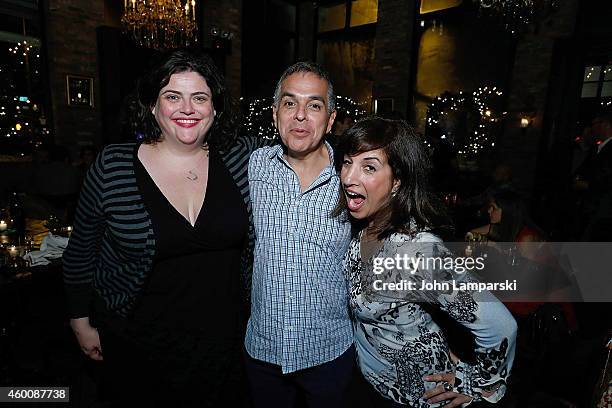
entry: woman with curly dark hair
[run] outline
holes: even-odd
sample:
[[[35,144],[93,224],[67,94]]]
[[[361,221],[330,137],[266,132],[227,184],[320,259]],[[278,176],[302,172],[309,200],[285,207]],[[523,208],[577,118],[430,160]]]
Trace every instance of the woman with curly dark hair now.
[[[350,291],[349,302],[354,323],[356,349],[361,373],[380,395],[375,406],[386,407],[409,406],[423,408],[437,406],[457,407],[475,400],[498,401],[504,394],[514,355],[516,324],[509,312],[490,292],[462,289],[462,284],[473,282],[463,263],[446,261],[455,259],[434,232],[444,221],[443,213],[429,189],[428,177],[429,163],[420,141],[411,127],[401,120],[391,120],[373,117],[359,121],[345,132],[337,145],[338,162],[343,190],[335,215],[348,213],[356,232],[350,244],[344,263]],[[473,333],[476,345],[476,362],[472,364],[452,358],[444,333],[431,314],[432,309],[440,309]]]
[[[71,326],[84,353],[94,360],[103,360],[110,373],[112,398],[123,406],[222,406],[241,394],[236,385],[239,368],[243,325],[241,315],[245,284],[241,276],[248,268],[252,244],[246,163],[253,148],[244,140],[237,140],[230,100],[221,75],[208,56],[181,50],[166,54],[152,71],[139,83],[137,123],[144,137],[141,143],[110,145],[101,152],[87,174],[76,213],[73,233],[64,256],[64,273],[71,316]]]

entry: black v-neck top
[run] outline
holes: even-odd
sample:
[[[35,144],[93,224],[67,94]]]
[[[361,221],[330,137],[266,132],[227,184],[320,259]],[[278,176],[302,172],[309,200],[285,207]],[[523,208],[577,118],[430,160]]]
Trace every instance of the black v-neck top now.
[[[240,310],[241,301],[240,264],[242,251],[248,235],[248,217],[246,205],[231,175],[216,152],[210,151],[208,181],[204,201],[194,227],[175,209],[162,193],[135,154],[135,174],[138,186],[151,219],[155,237],[155,254],[152,270],[131,316],[126,320],[104,312],[100,317],[105,328],[147,350],[179,355],[189,349],[212,350],[217,346],[233,344],[236,336],[240,336],[241,321]]]
[[[208,181],[204,201],[194,226],[177,211],[162,193],[138,159],[135,168],[137,181],[141,189],[145,204],[150,214],[156,239],[156,254],[151,275],[134,314],[134,320],[140,324],[162,326],[166,328],[202,332],[210,338],[233,336],[238,312],[240,281],[240,257],[248,231],[248,219],[246,206],[230,174],[216,153],[211,150],[209,158]]]
[[[202,252],[221,251],[236,249],[241,250],[248,227],[248,221],[246,213],[246,207],[231,176],[218,156],[216,152],[211,152],[209,158],[208,183],[206,188],[205,199],[198,215],[194,226],[181,214],[172,205],[162,193],[139,160],[135,168],[137,180],[143,194],[144,201],[152,220],[156,238],[156,254],[154,262],[158,263],[168,259]]]
[[[220,401],[231,397],[238,387],[235,383],[239,371],[236,356],[240,356],[243,341],[241,307],[241,255],[248,236],[249,225],[247,207],[235,182],[219,155],[211,150],[209,159],[208,182],[203,204],[194,227],[173,207],[159,189],[135,154],[134,160],[135,178],[153,227],[155,242],[155,254],[151,271],[131,314],[126,319],[110,313],[101,305],[97,314],[101,345],[106,361],[114,367],[133,364],[139,366],[134,370],[147,381],[154,377],[154,384],[162,384],[165,389],[151,389],[151,395],[177,394],[178,401],[190,401],[189,406],[221,406]],[[123,276],[115,276],[116,281],[123,280]],[[188,406],[182,402],[176,402],[181,406]]]

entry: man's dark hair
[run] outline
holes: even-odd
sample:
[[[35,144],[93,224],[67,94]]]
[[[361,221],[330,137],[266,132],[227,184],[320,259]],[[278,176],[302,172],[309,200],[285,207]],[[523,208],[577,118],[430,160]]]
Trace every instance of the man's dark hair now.
[[[334,111],[336,103],[333,84],[327,72],[319,65],[313,62],[305,61],[296,63],[286,69],[281,76],[277,83],[274,94],[274,105],[277,109],[280,103],[282,82],[288,77],[296,73],[312,73],[326,81],[328,85],[327,98],[327,109],[330,113]]]

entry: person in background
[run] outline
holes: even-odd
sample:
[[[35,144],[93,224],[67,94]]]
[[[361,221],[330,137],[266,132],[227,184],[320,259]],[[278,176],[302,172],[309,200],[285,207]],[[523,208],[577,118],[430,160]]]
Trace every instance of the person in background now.
[[[549,266],[552,268],[556,267],[556,258],[548,245],[544,245],[546,238],[546,233],[536,225],[528,214],[520,194],[511,190],[500,190],[492,193],[489,198],[488,214],[490,222],[483,226],[470,230],[471,234],[479,235],[483,237],[487,245],[500,250],[505,250],[507,246],[501,243],[516,243],[517,255],[531,262]],[[555,282],[548,282],[554,286],[565,287],[565,276],[561,273]],[[527,302],[510,306],[512,311],[518,311],[521,305],[527,306]],[[532,312],[531,308],[539,305],[534,303],[526,313]]]
[[[410,259],[449,256],[449,252],[433,230],[445,224],[442,212],[428,189],[428,159],[414,130],[403,121],[373,117],[360,120],[349,129],[337,147],[338,163],[343,191],[335,211],[336,217],[348,210],[355,232],[344,260],[345,273],[349,282],[349,303],[352,314],[358,360],[363,376],[379,394],[374,403],[375,407],[456,407],[479,399],[497,403],[504,395],[514,356],[516,324],[509,312],[491,293],[455,289],[426,291],[420,290],[421,282],[469,280],[469,273],[450,269],[434,270],[425,263],[410,271],[399,266],[377,269],[381,262],[406,257]],[[453,319],[470,330],[476,339],[476,364],[469,364],[452,356],[445,335],[430,313],[431,308],[443,310]],[[386,282],[411,281],[416,290],[387,290],[376,285],[379,280]]]
[[[522,301],[510,301],[504,302],[518,322],[519,331],[515,369],[516,376],[511,392],[512,398],[517,400],[520,406],[529,406],[537,392],[550,403],[560,403],[557,397],[565,392],[561,386],[564,380],[562,373],[569,374],[565,369],[564,362],[558,359],[572,334],[578,327],[574,304],[567,302],[554,302],[555,299],[570,299],[570,280],[559,264],[550,246],[546,244],[546,234],[531,219],[528,215],[521,197],[518,193],[510,190],[493,192],[490,197],[488,211],[491,223],[470,231],[485,235],[489,246],[504,251],[510,243],[515,243],[520,260],[516,260],[517,266],[509,272],[516,278],[524,271],[535,276],[522,278],[521,282],[524,289]],[[499,267],[507,266],[503,261]]]
[[[458,200],[458,204],[463,207],[474,206],[484,206],[488,201],[492,194],[499,191],[515,190],[514,186],[512,172],[512,168],[507,163],[499,163],[494,168],[491,179],[491,184],[482,192],[474,196]]]
[[[142,143],[113,144],[104,148],[88,171],[77,208],[73,233],[63,257],[64,277],[72,328],[82,350],[89,357],[103,363],[109,373],[109,394],[117,406],[178,407],[190,406],[207,407],[230,406],[245,395],[240,386],[240,363],[242,334],[241,300],[246,296],[240,272],[247,270],[252,248],[252,231],[249,226],[250,204],[245,165],[253,147],[236,137],[231,101],[220,73],[208,55],[179,50],[164,55],[138,85],[139,112],[137,120],[145,137]]]
[[[488,203],[487,212],[489,216],[489,223],[474,229],[470,232],[486,235],[490,240],[500,242],[536,242],[545,240],[545,233],[538,227],[535,224],[528,215],[520,195],[516,192],[511,190],[497,190],[491,192],[488,197]],[[526,252],[524,256],[529,256]]]
[[[586,219],[585,226],[581,236],[581,241],[612,241],[612,113],[607,112],[596,116],[592,121],[591,130],[592,136],[596,141],[596,148],[583,164],[577,174],[574,186],[575,190],[584,192],[582,219]]]
[[[577,225],[574,231],[574,236],[579,240],[585,242],[612,242],[612,113],[607,110],[596,115],[591,121],[590,136],[593,140],[595,145],[591,152],[576,172],[576,177],[574,183],[574,191],[580,196],[580,205],[573,215]],[[612,309],[609,303],[600,302],[576,303],[576,312],[579,325],[578,338],[580,354],[575,356],[573,360],[580,364],[576,376],[579,381],[582,392],[581,401],[591,403],[592,391],[597,379],[597,375],[592,368],[600,366],[605,357],[605,349],[601,346],[609,339],[608,334],[612,327]]]
[[[333,131],[334,136],[340,136],[355,122],[354,118],[349,115],[343,111],[338,111],[334,122]]]

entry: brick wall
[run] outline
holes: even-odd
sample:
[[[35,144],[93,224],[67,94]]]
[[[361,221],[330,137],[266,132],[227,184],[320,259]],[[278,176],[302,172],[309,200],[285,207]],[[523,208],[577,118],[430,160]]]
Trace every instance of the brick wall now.
[[[551,69],[553,69],[553,56],[556,42],[573,35],[576,22],[578,0],[559,2],[560,9],[541,25],[539,32],[535,33],[525,34],[518,40],[508,97],[508,115],[500,145],[501,155],[509,161],[520,184],[527,193],[531,193],[537,181],[538,156],[541,152],[543,138],[548,138],[547,132],[554,131],[555,123],[562,112],[548,111],[548,116],[545,116],[547,105],[552,102],[548,100],[552,87],[564,86],[551,79]],[[535,116],[531,126],[526,130],[522,130],[519,125],[520,113],[526,109],[535,109]]]
[[[313,2],[301,2],[297,5],[298,9],[297,13],[299,17],[298,22],[298,29],[297,60],[314,60],[315,48],[314,50],[316,31],[315,21],[316,11],[316,4]]]
[[[114,6],[105,8],[105,1],[78,0],[49,0],[46,11],[47,38],[46,42],[49,67],[49,80],[51,91],[51,101],[53,112],[53,125],[56,143],[68,146],[77,151],[80,145],[94,144],[99,146],[105,140],[102,134],[98,51],[96,28],[103,25],[119,27],[120,9]],[[204,22],[202,29],[204,47],[211,47],[210,29],[213,25],[233,33],[231,54],[225,58],[226,81],[235,98],[241,95],[241,26],[242,0],[198,1]],[[66,82],[66,74],[80,75],[94,78],[94,108],[67,106]]]
[[[375,55],[376,70],[374,80],[373,99],[394,98],[394,110],[407,115],[412,103],[411,88],[413,73],[413,38],[416,8],[415,0],[378,0],[378,21],[376,30]]]
[[[202,31],[203,37],[203,44],[205,48],[210,48],[212,40],[210,33],[210,29],[215,26],[221,30],[229,31],[233,33],[234,37],[231,41],[231,54],[226,57],[225,62],[225,79],[233,97],[238,98],[241,94],[241,60],[242,38],[241,34],[242,28],[242,0],[208,0],[197,2],[202,5],[204,15]]]
[[[99,87],[96,32],[96,27],[102,24],[104,20],[104,1],[76,0],[49,0],[47,4],[46,17],[47,36],[46,41],[49,72],[49,80],[51,91],[51,101],[53,112],[53,125],[56,142],[78,150],[78,145],[98,143],[101,137],[101,126],[99,104]],[[66,90],[66,74],[80,75],[94,78],[94,108],[68,106]]]

